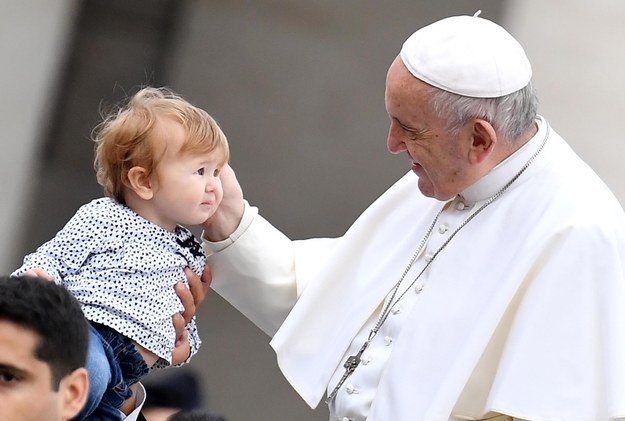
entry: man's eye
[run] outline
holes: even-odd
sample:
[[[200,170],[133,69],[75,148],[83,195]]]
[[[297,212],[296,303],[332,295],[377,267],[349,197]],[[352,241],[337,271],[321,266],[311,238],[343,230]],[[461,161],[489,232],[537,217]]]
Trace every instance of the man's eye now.
[[[204,168],[201,168],[196,171],[197,174],[202,176],[203,174],[204,176],[205,170]]]
[[[414,141],[420,140],[425,138],[426,136],[427,138],[428,131],[424,129],[420,129],[422,130],[407,130],[409,138]]]
[[[3,383],[9,383],[13,382],[17,380],[17,377],[12,374],[13,373],[5,372],[0,372],[0,382]]]

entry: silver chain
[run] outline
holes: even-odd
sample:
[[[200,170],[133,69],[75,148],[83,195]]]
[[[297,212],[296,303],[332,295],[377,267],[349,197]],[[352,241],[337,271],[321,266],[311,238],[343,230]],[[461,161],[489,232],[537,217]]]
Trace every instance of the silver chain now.
[[[536,158],[545,145],[550,131],[548,123],[546,123],[546,131],[545,136],[540,146],[519,171],[498,191],[486,200],[481,206],[459,225],[439,248],[435,252],[407,288],[396,299],[395,297],[402,283],[425,245],[439,218],[450,202],[445,203],[441,209],[439,210],[401,276],[398,282],[393,286],[391,295],[383,309],[375,325],[371,330],[366,341],[363,344],[358,353],[348,358],[344,365],[346,371],[335,387],[326,399],[326,403],[330,403],[346,380],[353,372],[360,362],[360,357],[386,321],[392,309],[420,278],[425,271],[431,264],[439,254],[451,241],[461,229],[465,226],[487,207],[500,197],[526,170]]]

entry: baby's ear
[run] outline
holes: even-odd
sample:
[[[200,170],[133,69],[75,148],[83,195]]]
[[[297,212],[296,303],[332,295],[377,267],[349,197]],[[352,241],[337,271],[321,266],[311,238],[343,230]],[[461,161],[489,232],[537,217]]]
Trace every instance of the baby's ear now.
[[[131,189],[140,197],[145,200],[150,200],[153,196],[153,191],[150,178],[146,169],[142,167],[135,166],[130,169],[128,173],[128,179]]]

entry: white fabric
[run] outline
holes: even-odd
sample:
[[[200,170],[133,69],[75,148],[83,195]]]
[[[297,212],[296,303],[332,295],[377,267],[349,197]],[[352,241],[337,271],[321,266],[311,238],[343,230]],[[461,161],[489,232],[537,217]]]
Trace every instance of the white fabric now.
[[[502,197],[465,227],[428,269],[428,284],[393,341],[393,346],[376,388],[367,420],[449,420],[482,418],[491,413],[501,413],[527,420],[606,420],[625,417],[625,246],[625,215],[612,193],[553,131],[543,151],[532,165]],[[422,196],[416,187],[416,177],[410,172],[371,205],[340,240],[291,242],[258,216],[235,243],[209,258],[213,276],[213,288],[271,334],[284,321],[272,341],[280,367],[287,379],[312,408],[319,403],[350,346],[368,319],[377,312],[442,203]],[[464,192],[478,200],[480,187]]]
[[[410,286],[411,282],[423,269],[445,242],[449,240],[453,232],[490,197],[500,190],[503,185],[513,178],[532,156],[539,150],[547,133],[547,124],[541,119],[539,132],[530,141],[481,179],[448,204],[438,219],[426,244],[401,287],[399,293],[407,291],[403,298],[396,304],[386,321],[364,354],[362,360],[363,366],[355,371],[338,393],[331,405],[331,413],[338,414],[337,419],[347,418],[357,420],[365,418],[363,414],[368,414],[383,372],[403,326],[409,321],[409,315],[414,306],[426,297],[425,291],[433,277],[436,283],[436,271],[426,271],[418,280],[414,286]],[[349,356],[357,353],[377,321],[379,315],[374,313],[360,331],[343,357],[343,362]],[[331,378],[329,392],[338,382],[345,370],[340,365]],[[412,240],[417,244],[422,240],[416,238]],[[384,306],[391,297],[387,296]]]
[[[184,272],[186,266],[201,276],[204,267],[205,257],[198,242],[189,230],[181,226],[170,232],[138,215],[128,207],[110,198],[106,197],[96,199],[82,206],[64,227],[53,238],[25,257],[22,266],[13,272],[12,276],[18,276],[33,268],[41,268],[54,277],[56,283],[64,286],[78,300],[87,319],[110,327],[141,345],[160,357],[155,366],[160,368],[170,365],[176,338],[171,316],[185,310],[173,287],[178,282],[187,282]],[[201,344],[194,317],[186,326],[192,355],[196,354]]]
[[[519,90],[527,85],[532,75],[531,65],[521,45],[502,27],[488,20],[475,16],[455,16],[440,20],[418,30],[404,42],[400,55],[408,70],[417,78],[443,90],[470,97],[500,97]]]
[[[210,247],[203,247],[204,250],[207,256],[220,251],[231,245],[235,241],[244,233],[252,222],[258,211],[250,209],[248,201],[244,201],[245,203],[245,211],[243,216],[236,230],[224,240],[213,242],[204,241],[210,244]]]

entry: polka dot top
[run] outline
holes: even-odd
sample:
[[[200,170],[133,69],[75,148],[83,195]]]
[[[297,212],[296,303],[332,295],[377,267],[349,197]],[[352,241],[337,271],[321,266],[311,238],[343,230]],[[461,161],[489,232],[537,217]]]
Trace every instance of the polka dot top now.
[[[36,252],[25,257],[23,266],[13,273],[15,277],[33,268],[42,268],[55,277],[56,282],[66,287],[79,301],[87,319],[110,327],[138,343],[161,358],[155,365],[162,367],[170,364],[175,342],[175,332],[171,317],[184,309],[172,286],[179,281],[187,282],[183,269],[187,266],[200,276],[206,259],[200,245],[188,229],[178,226],[174,232],[168,231],[148,221],[127,207],[110,198],[100,198],[82,206],[66,225],[54,238],[38,248]],[[192,356],[196,353],[201,343],[194,318],[187,326]]]

